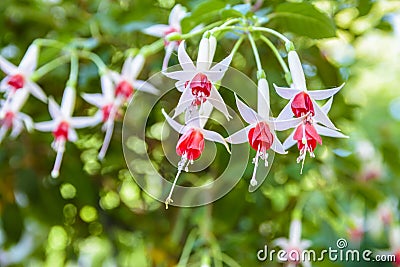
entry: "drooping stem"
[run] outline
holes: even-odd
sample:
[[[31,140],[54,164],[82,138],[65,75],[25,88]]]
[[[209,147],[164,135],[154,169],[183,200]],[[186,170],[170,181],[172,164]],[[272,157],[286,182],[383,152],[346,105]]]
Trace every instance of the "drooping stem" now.
[[[69,86],[75,89],[77,85],[79,70],[79,61],[76,53],[72,51],[71,56],[71,68],[69,78],[67,82],[67,86]]]
[[[291,78],[290,77],[290,72],[288,67],[286,63],[283,59],[275,45],[267,38],[265,36],[261,35],[260,38],[262,40],[266,43],[273,52],[278,61],[283,69],[284,70],[286,79],[288,84],[291,84],[291,81],[287,79]]]
[[[45,64],[36,70],[30,77],[32,81],[36,81],[40,78],[47,74],[49,72],[66,63],[70,60],[70,56],[68,55],[64,55],[62,56],[57,58]]]
[[[242,43],[245,37],[246,36],[241,36],[238,41],[237,41],[232,49],[231,53],[234,55],[237,51]]]
[[[254,39],[250,33],[248,34],[248,38],[250,42],[252,48],[256,63],[257,67],[257,79],[265,78],[265,74],[262,68],[261,61],[257,47],[255,43]]]
[[[277,31],[274,30],[269,28],[263,27],[249,27],[249,30],[252,31],[259,31],[268,33],[273,35],[279,38],[284,41],[287,46],[289,47],[293,47],[293,43],[285,36]]]

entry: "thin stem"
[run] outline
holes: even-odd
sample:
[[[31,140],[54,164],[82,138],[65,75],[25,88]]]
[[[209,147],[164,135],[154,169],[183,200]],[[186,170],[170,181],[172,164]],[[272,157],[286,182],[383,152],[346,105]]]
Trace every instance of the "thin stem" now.
[[[292,42],[286,37],[282,34],[272,29],[264,27],[249,27],[249,30],[252,31],[260,31],[269,33],[279,38],[284,41],[284,42],[288,44],[292,44]]]
[[[255,43],[254,39],[250,33],[248,34],[248,38],[251,44],[252,48],[256,63],[258,72],[257,73],[257,79],[264,78],[265,76],[264,72],[262,68],[261,62],[257,47]]]
[[[289,69],[286,63],[283,59],[275,45],[267,38],[265,36],[261,35],[260,38],[262,40],[268,45],[273,52],[279,62],[285,73],[290,73],[289,70]]]
[[[33,43],[39,46],[44,46],[56,48],[61,50],[65,49],[65,44],[59,41],[50,39],[36,39]]]
[[[220,26],[216,27],[209,31],[210,34],[213,34],[219,31],[222,31],[228,28],[231,28],[226,26],[228,26],[232,24],[238,23],[242,20],[239,18],[234,18],[236,19],[231,19],[227,21]],[[207,34],[207,33],[208,32],[204,33]]]
[[[193,250],[194,244],[196,240],[196,238],[198,234],[197,227],[190,232],[190,233],[187,238],[180,258],[177,266],[180,267],[188,266],[187,265],[187,263],[189,259],[191,251]]]
[[[245,37],[246,36],[241,36],[240,38],[235,44],[231,52],[233,55],[236,53],[243,41]]]
[[[73,88],[76,88],[78,79],[79,69],[79,61],[76,53],[74,52],[72,52],[71,57],[71,69],[69,78],[67,82],[67,85]]]
[[[38,69],[32,74],[31,79],[33,81],[35,81],[47,74],[49,72],[62,65],[66,63],[70,60],[70,56],[68,55],[64,55],[62,56],[57,58],[49,62],[42,66]]]
[[[91,60],[98,68],[99,69],[99,73],[102,73],[106,71],[107,69],[107,67],[101,58],[96,54],[88,51],[82,50],[78,51],[77,50],[77,55],[84,58]]]
[[[144,46],[137,52],[141,54],[145,57],[150,56],[150,55],[155,54],[162,50],[164,48],[165,42],[164,44],[164,39],[160,39],[151,44]]]
[[[191,38],[198,35],[210,30],[211,29],[212,29],[219,26],[223,22],[219,21],[217,22],[216,22],[206,26],[203,28],[196,31],[187,33],[180,36],[180,40],[185,40],[189,38]],[[168,41],[173,41],[175,40],[170,40],[167,38],[165,39]]]

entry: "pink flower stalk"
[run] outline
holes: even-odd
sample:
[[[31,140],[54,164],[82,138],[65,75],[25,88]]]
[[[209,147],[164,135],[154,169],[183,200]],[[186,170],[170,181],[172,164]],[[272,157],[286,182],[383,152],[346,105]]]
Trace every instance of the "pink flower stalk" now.
[[[216,142],[223,144],[229,152],[229,147],[224,138],[219,134],[215,132],[207,130],[203,128],[206,121],[207,120],[203,120],[197,113],[197,116],[192,118],[186,122],[186,125],[182,125],[177,122],[170,117],[168,115],[163,109],[162,112],[168,124],[176,131],[181,134],[182,134],[178,141],[176,148],[176,152],[181,158],[178,164],[178,171],[169,194],[165,202],[167,210],[169,204],[173,202],[172,198],[172,194],[178,178],[183,169],[188,173],[188,166],[194,163],[194,160],[198,159],[201,155],[204,149],[204,144],[205,140]]]
[[[1,81],[0,86],[0,92],[6,92],[7,97],[5,103],[3,107],[11,100],[17,91],[21,90],[25,90],[29,92],[34,96],[45,103],[48,100],[45,94],[41,88],[35,83],[30,79],[33,73],[37,66],[37,62],[39,50],[38,46],[32,43],[29,47],[18,67],[13,64],[1,56],[0,57],[0,68],[7,76]],[[0,115],[1,117],[4,116],[5,109],[1,108]]]
[[[33,122],[31,118],[27,115],[19,111],[20,110],[28,98],[30,93],[26,90],[19,90],[15,92],[15,93],[11,101],[5,103],[3,107],[4,115],[0,122],[1,127],[0,128],[0,144],[5,136],[8,130],[11,130],[11,137],[14,138],[20,134],[24,127],[30,132],[33,128]]]
[[[309,153],[310,157],[315,157],[314,152],[317,145],[318,144],[322,145],[322,139],[320,135],[332,137],[337,138],[349,138],[338,131],[328,128],[319,124],[324,124],[319,120],[323,116],[314,116],[310,112],[300,117],[301,121],[297,124],[292,125],[295,129],[288,137],[283,143],[283,147],[287,149],[291,147],[297,143],[300,154],[297,159],[297,163],[303,162],[300,173],[302,173],[307,152]],[[320,109],[326,118],[328,116],[326,115],[330,110],[333,99],[332,96],[325,105]]]
[[[242,117],[249,125],[243,129],[226,138],[227,142],[234,144],[238,144],[248,142],[253,149],[257,151],[256,155],[253,161],[254,166],[253,175],[250,182],[251,186],[256,186],[258,183],[256,179],[256,173],[259,162],[259,159],[264,160],[266,166],[268,166],[268,155],[267,151],[270,149],[278,153],[283,154],[287,153],[282,144],[277,137],[274,130],[285,130],[293,126],[292,125],[300,123],[301,119],[296,118],[285,121],[277,121],[270,117],[269,89],[267,79],[260,79],[258,83],[258,95],[257,112],[246,105],[235,95],[237,108]]]
[[[71,117],[74,109],[75,101],[75,89],[71,87],[67,86],[64,92],[62,100],[61,107],[51,98],[49,100],[49,112],[53,120],[49,121],[36,123],[35,128],[40,131],[48,132],[52,132],[55,141],[52,143],[52,147],[57,153],[55,163],[51,175],[54,179],[59,176],[59,172],[63,156],[65,149],[65,145],[67,141],[75,142],[78,138],[75,128],[83,128],[95,125],[96,121],[90,117]]]
[[[304,266],[311,266],[310,262],[305,259],[302,259],[302,254],[304,250],[311,246],[311,241],[307,240],[302,240],[301,237],[302,225],[301,221],[296,219],[292,221],[290,227],[289,238],[278,238],[273,241],[273,243],[281,248],[286,251],[286,257],[287,267],[295,267],[301,263]]]
[[[211,66],[213,60],[216,47],[216,41],[215,37],[211,36],[208,38],[202,38],[199,49],[196,66],[194,64],[186,52],[184,46],[184,41],[181,42],[178,49],[178,59],[182,69],[181,71],[169,72],[163,72],[164,75],[172,79],[177,80],[176,85],[177,89],[182,93],[175,111],[174,116],[175,117],[185,111],[192,112],[197,109],[201,110],[203,105],[206,101],[211,103],[216,109],[223,113],[228,120],[231,119],[226,106],[221,96],[215,87],[214,84],[222,79],[229,66],[232,59],[232,54],[227,57],[219,63],[212,67]]]
[[[143,30],[144,33],[155,37],[164,38],[165,50],[165,56],[163,62],[163,70],[167,68],[169,60],[174,50],[178,50],[177,49],[181,41],[168,41],[166,38],[169,34],[176,33],[182,34],[181,27],[181,21],[187,14],[186,9],[179,4],[178,4],[171,10],[169,18],[168,25],[164,24],[159,24],[151,26]]]
[[[330,98],[340,90],[345,85],[343,84],[336,88],[321,90],[308,91],[306,85],[305,77],[301,63],[297,53],[291,50],[288,54],[288,58],[289,66],[293,82],[291,88],[277,87],[279,86],[274,85],[277,93],[282,97],[291,101],[286,105],[277,118],[277,120],[285,120],[294,116],[297,117],[301,117],[305,115],[310,115],[320,122],[323,125],[332,129],[337,129],[320,107],[315,100],[322,100]]]

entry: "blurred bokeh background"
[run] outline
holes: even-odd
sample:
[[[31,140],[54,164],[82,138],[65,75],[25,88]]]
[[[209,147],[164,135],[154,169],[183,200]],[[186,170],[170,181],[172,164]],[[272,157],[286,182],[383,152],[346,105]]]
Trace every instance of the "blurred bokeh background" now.
[[[276,19],[271,16],[285,1],[274,0],[263,3],[259,15],[271,19],[265,25],[283,32],[293,41],[303,62],[310,90],[337,86],[346,81],[345,87],[335,97],[330,116],[341,131],[351,137],[346,140],[324,138],[323,145],[316,148],[316,159],[307,159],[304,173],[300,176],[296,148],[291,148],[288,156],[277,156],[266,181],[255,193],[247,192],[252,170],[251,162],[244,177],[229,194],[212,204],[196,208],[164,208],[164,204],[152,199],[136,185],[125,164],[121,141],[122,122],[118,121],[106,160],[99,162],[96,155],[104,137],[99,127],[79,131],[79,141],[67,145],[60,177],[54,180],[49,176],[55,155],[50,146],[53,136],[39,132],[23,133],[16,139],[5,138],[0,147],[0,266],[175,266],[179,263],[184,266],[260,266],[255,253],[276,238],[288,236],[292,212],[298,203],[303,203],[303,238],[312,241],[312,248],[319,251],[335,244],[339,237],[347,238],[351,246],[367,249],[393,250],[388,238],[391,229],[399,224],[397,201],[400,195],[400,1],[303,1],[303,5],[310,5],[330,20],[334,35],[321,31],[324,27],[309,27],[311,21],[302,28],[302,21],[293,24],[293,17]],[[140,32],[151,24],[166,23],[172,6],[179,3],[194,12],[182,22],[184,31],[200,23],[208,24],[230,15],[223,12],[227,5],[243,4],[241,1],[199,0],[176,1],[172,0],[145,1],[111,0],[0,0],[0,54],[17,65],[30,44],[37,38],[55,39],[65,43],[82,42],[102,59],[111,69],[120,70],[126,50],[152,43],[158,39]],[[38,81],[47,94],[60,101],[70,67],[66,64],[51,72]],[[81,59],[80,64],[78,92],[99,93],[100,85],[96,65]],[[285,85],[285,79],[278,62],[265,44],[257,42],[270,84]],[[255,80],[256,68],[250,46],[246,40],[231,64]],[[23,111],[31,116],[35,122],[49,119],[46,105],[31,97]],[[161,69],[164,51],[146,58],[146,66],[139,77],[144,80]],[[159,135],[153,134],[146,139],[149,154],[153,156],[155,165],[164,164]],[[232,47],[232,36],[220,36],[216,62],[225,57]],[[313,264],[319,266],[390,266],[393,263],[353,263],[326,261]],[[74,114],[91,116],[96,110],[78,97]],[[39,66],[60,55],[56,49],[42,48]],[[271,90],[272,111],[276,115],[286,103]],[[389,223],[378,224],[382,205],[389,210],[392,217]],[[195,56],[199,37],[188,40],[189,53]],[[285,57],[284,44],[271,38]],[[157,113],[150,121],[161,122],[163,117]],[[226,101],[234,107],[234,100],[231,95]],[[281,266],[276,262],[268,262],[266,266]],[[173,54],[171,64],[178,63]],[[216,164],[225,160],[217,157]]]

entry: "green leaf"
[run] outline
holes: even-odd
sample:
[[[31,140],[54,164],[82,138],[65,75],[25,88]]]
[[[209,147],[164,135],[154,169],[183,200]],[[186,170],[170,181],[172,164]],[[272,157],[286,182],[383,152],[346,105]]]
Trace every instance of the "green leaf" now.
[[[269,23],[283,31],[293,32],[298,35],[305,36],[315,39],[327,38],[336,36],[335,29],[335,25],[331,18],[318,10],[310,4],[306,3],[284,3],[277,6],[276,10],[270,15],[270,21]]]

